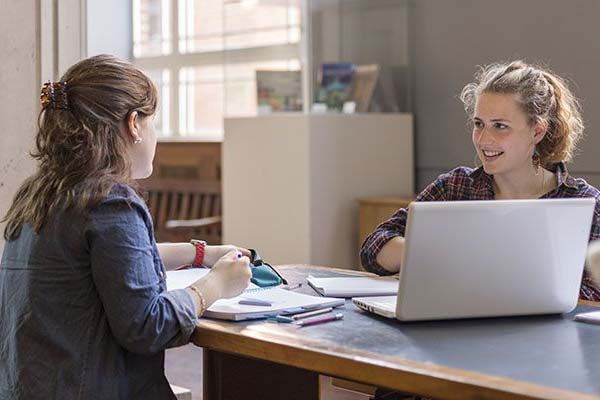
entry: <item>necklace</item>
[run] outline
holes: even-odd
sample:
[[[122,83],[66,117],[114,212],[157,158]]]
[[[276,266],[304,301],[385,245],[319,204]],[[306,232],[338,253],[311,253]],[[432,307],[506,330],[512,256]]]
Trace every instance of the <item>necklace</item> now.
[[[539,195],[536,195],[535,198],[539,198],[543,196],[545,193],[544,189],[545,185],[545,171],[542,167],[542,182],[541,189]]]
[[[542,169],[542,175],[541,186],[538,192],[534,193],[532,197],[530,198],[537,199],[538,199],[545,195],[545,171],[546,170]],[[495,181],[492,181],[492,186],[495,193],[494,197],[498,198],[497,194],[500,192],[498,186]],[[538,173],[535,174],[538,175]]]

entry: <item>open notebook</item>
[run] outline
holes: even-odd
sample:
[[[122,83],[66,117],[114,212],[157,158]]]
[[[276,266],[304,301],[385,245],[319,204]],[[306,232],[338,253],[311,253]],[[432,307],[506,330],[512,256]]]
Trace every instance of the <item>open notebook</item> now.
[[[397,275],[385,277],[368,276],[340,277],[327,277],[319,278],[309,275],[307,279],[308,283],[319,293],[325,296],[349,298],[354,297],[380,296],[393,295],[397,295],[399,283]]]
[[[202,317],[238,321],[252,319],[266,318],[272,316],[289,314],[329,307],[338,307],[344,304],[344,299],[312,296],[294,292],[277,287],[261,288],[251,284],[240,296],[229,299],[222,299],[217,301],[206,310]],[[167,271],[167,290],[173,290],[185,288],[208,273],[209,269],[189,269],[177,271]],[[262,306],[239,304],[240,299],[256,299],[270,302],[272,306]]]

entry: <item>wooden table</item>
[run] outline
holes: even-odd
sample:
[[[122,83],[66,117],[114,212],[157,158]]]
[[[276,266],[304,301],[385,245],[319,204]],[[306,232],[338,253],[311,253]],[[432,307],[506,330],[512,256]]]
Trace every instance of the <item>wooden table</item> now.
[[[344,312],[344,320],[305,328],[262,321],[235,323],[201,319],[192,341],[205,349],[204,370],[204,400],[241,399],[318,399],[318,375],[322,374],[443,399],[600,399],[600,327],[572,321],[572,314],[547,316],[420,322],[408,323],[382,318],[360,311],[347,301]],[[303,281],[308,273],[321,276],[361,274],[357,272],[310,266],[283,266],[278,269],[292,282]],[[591,305],[581,303],[576,312],[594,309]],[[315,294],[305,283],[299,291]]]

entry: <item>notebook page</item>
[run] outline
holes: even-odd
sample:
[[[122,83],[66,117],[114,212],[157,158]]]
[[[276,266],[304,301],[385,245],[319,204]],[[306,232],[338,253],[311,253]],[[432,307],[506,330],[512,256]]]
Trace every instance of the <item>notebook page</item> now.
[[[195,282],[199,279],[205,276],[210,270],[209,268],[187,268],[189,269],[178,270],[174,270],[166,271],[167,278],[166,281],[167,287],[167,291],[170,291],[179,289],[183,289],[189,286]],[[257,288],[258,286],[250,282],[249,288]]]
[[[238,319],[250,315],[270,315],[291,313],[330,306],[333,307],[344,305],[344,300],[325,297],[307,295],[275,287],[271,288],[249,288],[241,295],[235,298],[218,300],[206,311],[205,316],[209,317],[230,319],[234,316]],[[271,302],[271,306],[259,306],[255,305],[239,304],[240,299],[252,299],[265,300]]]

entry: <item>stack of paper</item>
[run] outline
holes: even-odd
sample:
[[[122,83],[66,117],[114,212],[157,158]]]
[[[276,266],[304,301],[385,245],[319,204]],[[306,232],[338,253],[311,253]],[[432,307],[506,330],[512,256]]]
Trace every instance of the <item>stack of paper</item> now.
[[[228,299],[222,299],[217,301],[206,310],[202,317],[239,321],[251,319],[266,318],[272,316],[289,314],[329,307],[336,307],[344,305],[344,299],[313,296],[298,293],[277,287],[261,288],[251,284],[240,296]],[[210,270],[204,269],[187,269],[189,270],[167,271],[167,290],[183,289],[206,274]],[[256,305],[238,304],[243,299],[258,300],[271,305]]]
[[[308,283],[319,293],[325,296],[349,298],[354,297],[382,296],[393,295],[397,295],[399,283],[397,276],[391,277],[332,277],[318,278],[309,275],[307,279]]]

